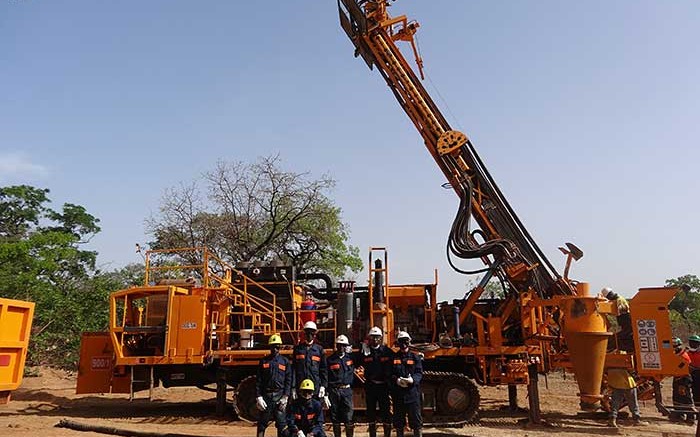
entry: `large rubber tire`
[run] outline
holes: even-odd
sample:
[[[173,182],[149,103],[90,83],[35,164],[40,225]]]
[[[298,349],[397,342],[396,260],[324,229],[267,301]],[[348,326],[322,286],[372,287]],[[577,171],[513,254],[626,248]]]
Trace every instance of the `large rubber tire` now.
[[[236,388],[234,396],[234,407],[239,418],[246,421],[253,422],[257,422],[259,415],[259,411],[256,405],[256,376],[249,376],[241,381]]]
[[[438,372],[424,372],[431,382],[437,384],[437,389],[436,398],[437,406],[436,417],[440,417],[453,422],[472,422],[476,420],[480,403],[480,396],[478,387],[474,381],[466,376],[458,373]]]

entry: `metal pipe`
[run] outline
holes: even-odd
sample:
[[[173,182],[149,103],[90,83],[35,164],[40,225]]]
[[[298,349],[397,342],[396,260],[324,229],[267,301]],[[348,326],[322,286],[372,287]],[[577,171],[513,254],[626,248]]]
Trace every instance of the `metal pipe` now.
[[[460,324],[460,308],[456,305],[451,308],[453,308],[454,318],[454,329],[456,339],[461,337]]]

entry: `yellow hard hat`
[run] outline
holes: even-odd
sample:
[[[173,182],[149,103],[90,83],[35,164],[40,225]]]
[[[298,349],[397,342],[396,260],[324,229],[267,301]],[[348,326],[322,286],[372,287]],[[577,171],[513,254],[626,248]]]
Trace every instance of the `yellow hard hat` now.
[[[282,345],[282,343],[281,336],[278,334],[274,334],[270,336],[268,341],[268,345]]]
[[[313,381],[309,379],[306,379],[302,381],[299,387],[299,390],[309,390],[314,391],[315,389],[315,387]]]

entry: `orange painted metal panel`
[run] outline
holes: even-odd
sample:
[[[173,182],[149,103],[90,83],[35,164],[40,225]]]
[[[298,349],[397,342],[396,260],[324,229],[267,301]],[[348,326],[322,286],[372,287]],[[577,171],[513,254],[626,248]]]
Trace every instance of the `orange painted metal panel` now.
[[[9,398],[9,392],[18,388],[22,381],[24,368],[35,304],[31,302],[0,298],[0,392],[4,392],[0,399],[0,403],[5,403]]]
[[[630,301],[630,310],[635,348],[636,367],[639,376],[656,377],[683,376],[688,374],[688,369],[681,358],[674,353],[672,345],[672,333],[670,322],[668,305],[679,290],[674,287],[658,287],[656,288],[642,288]]]
[[[84,332],[81,338],[81,346],[76,389],[76,394],[101,393],[130,393],[130,374],[123,368],[114,368],[114,350],[109,332]]]
[[[95,393],[110,393],[111,379],[113,367],[113,358],[114,352],[109,332],[86,332],[82,334],[81,341],[80,357],[78,367],[78,373],[76,390],[76,394]]]
[[[205,337],[206,325],[205,321],[206,309],[206,301],[199,296],[174,296],[172,300],[173,307],[169,332],[170,332],[169,343],[165,350],[175,350],[174,356],[191,358],[195,356],[200,357],[203,353],[203,349],[205,342]]]

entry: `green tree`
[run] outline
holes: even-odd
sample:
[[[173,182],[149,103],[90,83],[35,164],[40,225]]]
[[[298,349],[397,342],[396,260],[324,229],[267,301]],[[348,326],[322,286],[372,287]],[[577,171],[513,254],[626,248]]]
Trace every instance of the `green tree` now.
[[[145,277],[145,265],[138,263],[130,263],[123,267],[109,272],[103,272],[101,275],[113,291],[138,286],[143,286]]]
[[[505,293],[502,285],[498,278],[493,277],[485,284],[484,291],[481,296],[481,299],[492,299],[496,298],[499,299],[505,297]],[[478,276],[473,279],[470,279],[466,284],[467,294],[469,293],[478,286],[482,279],[482,276]]]
[[[82,206],[66,203],[59,212],[49,208],[48,189],[41,189],[25,185],[0,188],[0,296],[32,301],[36,303],[33,334],[30,342],[29,363],[71,366],[76,361],[80,334],[84,330],[106,325],[106,289],[100,288],[94,277],[97,252],[81,249],[99,230],[98,219],[88,213]]]
[[[207,246],[221,257],[233,262],[278,259],[309,272],[322,271],[340,277],[349,269],[356,272],[363,268],[358,248],[348,245],[349,231],[341,219],[341,211],[327,195],[336,183],[329,177],[313,178],[307,173],[296,173],[281,169],[279,156],[260,158],[255,163],[233,162],[219,162],[214,170],[204,174],[204,187],[195,182],[167,190],[161,201],[160,213],[147,220],[148,229],[155,238],[150,247],[162,248]]]
[[[670,303],[672,327],[675,335],[684,338],[691,334],[696,334],[700,333],[700,279],[696,275],[689,274],[673,279],[666,279],[666,286],[673,286],[681,289]]]

